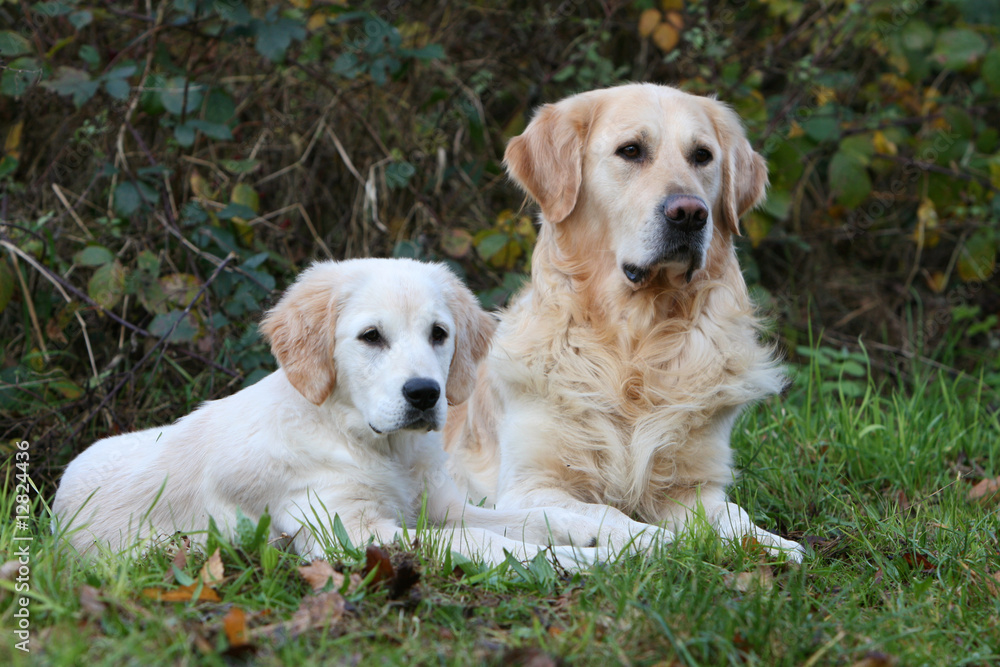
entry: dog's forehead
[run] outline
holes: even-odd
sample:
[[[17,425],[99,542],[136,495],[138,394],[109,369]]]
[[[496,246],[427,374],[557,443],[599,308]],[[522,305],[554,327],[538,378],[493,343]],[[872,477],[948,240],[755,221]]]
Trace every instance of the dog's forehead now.
[[[353,285],[342,303],[339,321],[349,329],[374,325],[401,327],[423,326],[435,321],[450,319],[450,313],[441,284],[425,271],[413,270],[397,270],[366,276]]]
[[[595,128],[595,142],[614,142],[624,137],[632,136],[658,142],[683,142],[694,140],[713,141],[715,136],[714,126],[709,113],[709,106],[718,102],[664,86],[637,85],[602,91],[605,95],[597,101],[601,108]]]

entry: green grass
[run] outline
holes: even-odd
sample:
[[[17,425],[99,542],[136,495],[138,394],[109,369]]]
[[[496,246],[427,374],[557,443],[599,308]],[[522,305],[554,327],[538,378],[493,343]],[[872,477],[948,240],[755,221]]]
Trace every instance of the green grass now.
[[[313,629],[293,638],[275,633],[253,641],[253,650],[229,654],[222,619],[234,606],[246,611],[250,629],[290,618],[311,590],[298,574],[298,558],[245,537],[239,546],[220,543],[226,578],[217,588],[223,602],[158,602],[142,595],[143,588],[175,586],[170,556],[156,549],[143,559],[80,562],[54,542],[42,502],[35,498],[30,583],[31,655],[16,650],[14,581],[0,581],[0,664],[30,665],[177,664],[335,664],[362,659],[364,664],[451,664],[523,662],[539,652],[577,664],[784,665],[853,665],[869,656],[871,664],[926,665],[994,665],[1000,663],[1000,582],[991,577],[1000,570],[998,501],[971,502],[967,495],[975,478],[1000,476],[1000,429],[997,394],[969,379],[923,381],[905,388],[870,388],[859,400],[821,393],[818,373],[805,373],[795,392],[744,415],[733,437],[742,474],[731,493],[763,526],[809,543],[812,551],[801,568],[762,560],[753,545],[724,545],[702,534],[651,555],[624,559],[571,577],[539,561],[523,568],[508,563],[491,571],[468,563],[461,569],[426,541],[415,551],[423,576],[416,586],[394,601],[384,587],[372,584],[346,594],[348,611],[329,630]],[[7,561],[17,545],[12,521],[0,525],[0,560]],[[330,557],[352,572],[362,572],[365,557],[355,550],[341,550]],[[8,468],[0,509],[6,517],[14,514],[13,467]],[[80,591],[84,584],[99,589],[102,609],[85,611]],[[205,556],[191,557],[180,576],[197,577]],[[398,545],[392,549],[398,561],[408,549]]]

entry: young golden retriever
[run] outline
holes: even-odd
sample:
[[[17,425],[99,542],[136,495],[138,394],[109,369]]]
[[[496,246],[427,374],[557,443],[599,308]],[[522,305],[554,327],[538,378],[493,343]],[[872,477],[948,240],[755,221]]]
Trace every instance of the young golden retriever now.
[[[752,535],[768,549],[801,561],[802,546],[757,527],[743,509],[726,500],[725,487],[734,480],[729,434],[742,407],[781,390],[785,381],[771,349],[758,341],[758,322],[731,243],[741,215],[762,199],[767,183],[766,162],[749,145],[738,116],[723,103],[659,85],[634,84],[579,94],[539,109],[524,133],[510,141],[504,158],[510,177],[541,205],[540,231],[532,259],[532,281],[502,315],[490,354],[481,366],[472,399],[452,411],[445,435],[452,470],[474,500],[484,498],[502,508],[560,506],[614,523],[629,516],[676,530],[698,512],[726,539]],[[606,503],[621,512],[607,513]]]
[[[387,541],[407,526],[415,529],[424,496],[429,520],[438,526],[440,538],[464,555],[494,563],[504,561],[507,552],[525,560],[548,548],[563,566],[575,567],[608,557],[607,546],[593,547],[603,527],[598,522],[563,508],[500,511],[471,506],[447,472],[440,431],[446,420],[447,402],[465,401],[472,389],[476,365],[485,352],[496,322],[481,310],[473,295],[444,265],[402,260],[367,259],[317,263],[304,272],[264,320],[261,328],[281,368],[254,385],[224,399],[209,402],[172,425],[112,437],[97,442],[75,458],[64,473],[53,508],[69,541],[82,553],[99,546],[126,551],[147,538],[181,532],[203,539],[211,516],[225,535],[234,535],[239,511],[256,521],[269,511],[273,536],[293,535],[292,547],[303,556],[323,556],[324,542],[314,531],[331,535],[333,516],[338,514],[355,545],[374,536]],[[619,549],[629,544],[631,533],[612,536]]]

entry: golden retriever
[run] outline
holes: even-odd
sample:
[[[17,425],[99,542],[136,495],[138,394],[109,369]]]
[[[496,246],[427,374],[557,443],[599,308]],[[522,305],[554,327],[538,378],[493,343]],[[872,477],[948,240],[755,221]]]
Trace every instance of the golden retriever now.
[[[269,511],[273,536],[292,535],[292,548],[308,557],[322,556],[337,514],[355,545],[372,538],[390,539],[406,526],[414,529],[425,497],[427,516],[443,542],[466,556],[494,564],[505,560],[505,551],[525,560],[549,548],[562,565],[575,568],[609,556],[607,546],[593,547],[602,528],[598,522],[562,508],[501,511],[471,506],[447,472],[440,431],[446,420],[447,402],[465,401],[473,387],[476,364],[486,352],[496,321],[481,310],[473,295],[444,265],[402,260],[367,259],[318,263],[306,270],[265,318],[261,327],[281,367],[275,373],[227,398],[210,402],[172,425],[107,438],[86,449],[67,467],[54,501],[54,510],[69,541],[82,553],[99,546],[125,551],[149,538],[176,533],[205,533],[211,516],[225,535],[234,535],[239,511],[255,521]],[[627,545],[631,534],[611,535],[619,549]]]
[[[734,480],[729,434],[742,407],[781,390],[785,381],[771,348],[758,341],[759,325],[731,242],[742,214],[762,200],[767,184],[766,162],[750,146],[737,114],[720,102],[659,85],[634,84],[583,93],[540,108],[522,135],[511,140],[504,155],[508,173],[541,206],[540,230],[533,256],[531,281],[502,316],[490,353],[480,369],[472,399],[452,411],[445,435],[452,470],[471,496],[504,507],[562,506],[612,523],[629,516],[676,531],[695,515],[704,516],[724,539],[754,536],[765,547],[799,562],[802,546],[757,527],[743,509],[727,501],[724,488]],[[608,516],[605,503],[625,514]]]

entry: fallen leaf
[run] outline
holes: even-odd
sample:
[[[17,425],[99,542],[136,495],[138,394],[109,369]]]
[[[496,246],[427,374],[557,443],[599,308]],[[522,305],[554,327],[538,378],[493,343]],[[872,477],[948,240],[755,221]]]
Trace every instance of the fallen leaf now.
[[[223,580],[224,576],[224,567],[221,558],[220,548],[217,548],[213,554],[208,559],[201,569],[200,576],[201,581],[207,586],[214,586]]]
[[[912,568],[917,569],[919,568],[923,573],[932,572],[936,570],[936,565],[930,561],[927,557],[919,553],[908,553],[903,554],[903,558]]]
[[[4,563],[0,568],[0,580],[8,580],[13,581],[17,575],[20,565],[21,565],[18,560],[11,560]]]
[[[341,619],[344,613],[346,605],[344,598],[336,590],[307,596],[301,601],[299,608],[288,621],[263,626],[253,629],[249,633],[253,638],[262,636],[291,639],[312,628],[331,627]]]
[[[185,586],[180,586],[175,589],[167,590],[156,588],[147,588],[142,591],[142,595],[147,598],[165,602],[187,602],[192,600],[199,584]],[[202,585],[197,597],[197,601],[208,601],[217,602],[222,600],[213,588]]]
[[[238,648],[246,646],[249,644],[245,612],[239,607],[233,606],[226,614],[223,618],[223,628],[227,639],[231,648]]]
[[[652,8],[643,11],[640,15],[638,26],[639,35],[644,38],[650,36],[657,25],[661,22],[662,16],[658,9]]]
[[[970,489],[968,496],[969,500],[984,502],[993,498],[1000,490],[1000,477],[990,479],[983,479]]]
[[[300,575],[310,586],[315,594],[326,588],[328,582],[332,579],[332,590],[340,591],[344,585],[345,575],[336,571],[325,559],[316,559],[309,564],[298,568]],[[355,591],[361,583],[362,577],[356,573],[350,573],[347,594]]]
[[[757,589],[758,590],[768,591],[773,588],[774,580],[773,574],[770,567],[763,565],[759,565],[755,570],[747,572],[742,572],[735,574],[731,573],[724,575],[724,580],[727,587],[740,592],[746,592]]]
[[[95,619],[101,618],[106,608],[105,603],[100,600],[100,591],[92,586],[86,585],[81,586],[78,594],[78,598],[85,616]]]
[[[330,579],[335,579],[338,574],[329,563],[329,562],[323,559],[316,559],[307,565],[298,567],[299,574],[310,586],[314,592],[319,592],[325,587]],[[335,580],[334,589],[338,588]],[[344,575],[340,575],[342,580]]]
[[[896,663],[896,658],[880,652],[869,652],[860,660],[854,663],[851,667],[893,667]]]
[[[364,569],[364,576],[367,577],[371,571],[377,569],[377,571],[372,581],[373,584],[391,580],[394,576],[395,572],[388,553],[380,547],[373,545],[369,545],[366,549],[366,563]]]

